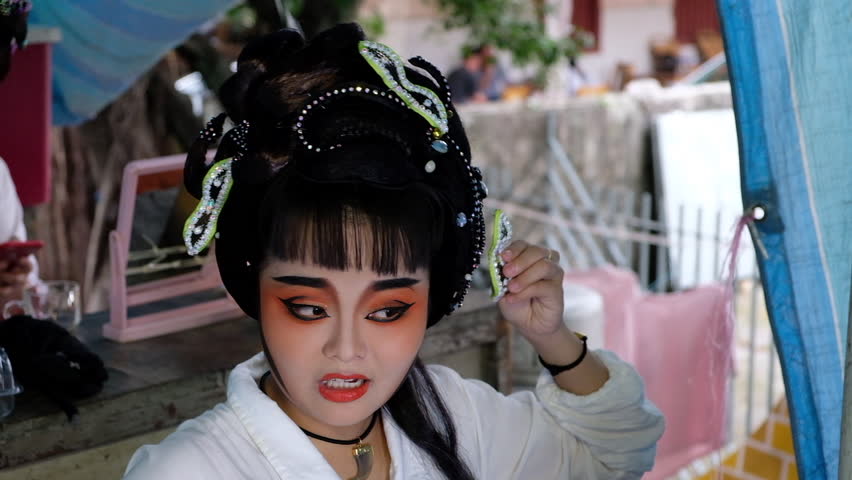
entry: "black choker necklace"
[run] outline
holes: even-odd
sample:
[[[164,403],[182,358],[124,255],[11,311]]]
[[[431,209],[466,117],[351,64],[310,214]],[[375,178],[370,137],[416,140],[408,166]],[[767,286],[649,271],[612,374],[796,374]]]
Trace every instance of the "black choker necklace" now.
[[[378,416],[376,411],[373,415],[370,423],[366,430],[357,438],[350,440],[339,440],[319,435],[309,431],[301,427],[300,428],[307,436],[326,442],[341,445],[355,445],[361,443],[371,432],[376,422]]]
[[[375,412],[366,430],[357,438],[350,440],[338,440],[322,436],[309,431],[301,427],[299,427],[307,436],[322,441],[339,445],[355,445],[352,449],[352,454],[356,463],[357,469],[356,475],[347,480],[364,480],[368,478],[372,469],[373,461],[373,449],[371,445],[362,441],[371,433],[378,417],[378,412]],[[265,390],[265,381],[272,372],[266,371],[259,380],[259,388],[264,394],[268,396]]]

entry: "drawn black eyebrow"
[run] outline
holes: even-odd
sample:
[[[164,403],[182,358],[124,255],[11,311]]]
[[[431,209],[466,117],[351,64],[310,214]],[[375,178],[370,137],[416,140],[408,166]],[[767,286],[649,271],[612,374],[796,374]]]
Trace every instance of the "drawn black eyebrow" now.
[[[280,283],[297,286],[301,286],[319,289],[328,288],[330,284],[326,279],[322,278],[298,276],[281,276],[272,278],[274,280]]]
[[[420,282],[420,280],[406,277],[396,278],[376,281],[371,286],[371,290],[376,292],[393,289],[410,287]]]

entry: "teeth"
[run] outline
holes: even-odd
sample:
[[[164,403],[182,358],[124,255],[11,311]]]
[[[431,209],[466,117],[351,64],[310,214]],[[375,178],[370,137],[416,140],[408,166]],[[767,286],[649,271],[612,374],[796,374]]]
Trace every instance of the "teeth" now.
[[[335,389],[350,389],[357,388],[363,385],[364,381],[363,379],[353,379],[349,380],[339,379],[331,379],[323,382],[327,387]]]

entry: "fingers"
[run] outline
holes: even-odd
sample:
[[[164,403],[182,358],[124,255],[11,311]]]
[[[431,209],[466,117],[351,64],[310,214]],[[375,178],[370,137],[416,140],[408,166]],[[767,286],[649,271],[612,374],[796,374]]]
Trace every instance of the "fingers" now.
[[[517,257],[521,254],[529,247],[528,243],[522,240],[516,240],[506,247],[500,254],[505,262],[509,262]]]
[[[551,308],[555,311],[561,311],[563,299],[562,294],[561,284],[545,280],[540,280],[515,293],[507,294],[501,301],[511,305],[522,304],[536,298],[547,308]]]
[[[9,272],[0,272],[0,286],[7,287],[20,287],[24,286],[27,282],[28,277],[27,273]]]
[[[23,286],[0,286],[0,311],[6,303],[11,300],[20,300],[23,295]]]
[[[523,299],[528,299],[535,296],[535,292],[557,296],[561,299],[562,280],[565,273],[557,263],[559,255],[555,251],[538,246],[530,245],[523,241],[515,241],[507,248],[508,256],[511,260],[504,266],[503,271],[510,280],[508,287],[509,296],[514,297],[519,301]]]
[[[547,249],[547,252],[546,259],[558,265],[561,257],[559,251],[558,251],[554,249]]]
[[[550,275],[558,276],[561,281],[561,269],[558,269],[558,265],[559,256],[558,252],[539,246],[532,246],[523,241],[515,241],[502,253],[503,258],[506,263],[503,268],[503,272],[507,277],[512,278],[518,276],[540,262],[557,267],[557,269],[547,270]]]
[[[8,271],[14,273],[29,274],[33,268],[33,264],[29,256],[19,258],[8,267],[7,266]],[[0,268],[0,269],[1,272],[4,269]]]
[[[508,285],[508,289],[509,293],[519,293],[539,282],[552,283],[561,289],[563,273],[559,266],[547,261],[540,260],[524,271],[519,275],[511,279]]]

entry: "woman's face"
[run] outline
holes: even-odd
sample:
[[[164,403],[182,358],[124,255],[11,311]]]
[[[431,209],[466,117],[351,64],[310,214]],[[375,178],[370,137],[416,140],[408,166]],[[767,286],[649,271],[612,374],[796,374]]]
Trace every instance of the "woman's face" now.
[[[335,427],[351,426],[364,421],[384,405],[402,382],[422,343],[427,325],[429,284],[428,273],[425,269],[393,275],[380,275],[370,270],[331,270],[311,263],[272,261],[262,270],[260,279],[261,321],[267,347],[283,383],[284,410],[305,429],[317,424]]]

